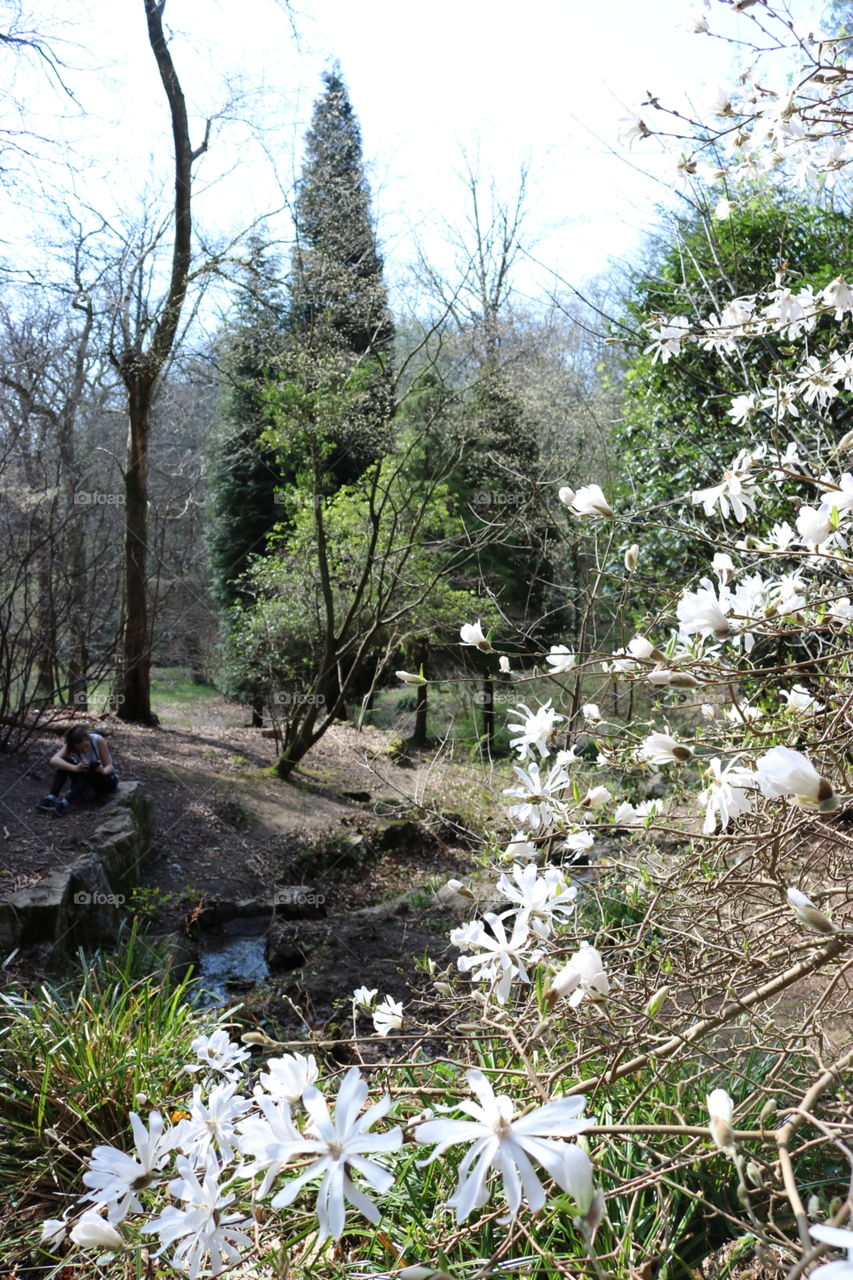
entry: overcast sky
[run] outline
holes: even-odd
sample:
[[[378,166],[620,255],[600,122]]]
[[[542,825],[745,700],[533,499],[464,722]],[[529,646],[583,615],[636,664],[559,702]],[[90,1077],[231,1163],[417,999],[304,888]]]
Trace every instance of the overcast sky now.
[[[420,244],[432,258],[447,262],[442,226],[459,224],[464,213],[463,154],[510,199],[523,165],[530,171],[526,234],[534,255],[575,284],[636,251],[657,203],[666,199],[671,167],[658,156],[656,145],[619,143],[620,122],[651,90],[665,101],[682,103],[686,92],[703,113],[733,65],[730,46],[687,31],[688,0],[526,0],[432,0],[428,6],[402,0],[297,0],[289,9],[277,0],[168,0],[165,15],[177,67],[201,137],[204,117],[229,106],[230,121],[215,122],[210,152],[199,168],[199,178],[211,187],[197,205],[207,226],[242,226],[288,197],[323,70],[339,59],[361,127],[388,271],[401,281]],[[47,137],[64,136],[73,148],[70,172],[55,162],[42,171],[58,185],[74,180],[78,194],[103,210],[124,207],[157,188],[149,173],[169,154],[167,109],[145,34],[142,0],[90,0],[71,9],[59,0],[30,0],[38,28],[54,38],[80,109],[44,89],[44,77],[20,63],[15,92],[32,124]],[[519,275],[519,287],[531,293],[546,283],[543,276],[527,269]],[[5,223],[7,243],[33,230],[26,220]],[[277,223],[286,239],[286,218]]]

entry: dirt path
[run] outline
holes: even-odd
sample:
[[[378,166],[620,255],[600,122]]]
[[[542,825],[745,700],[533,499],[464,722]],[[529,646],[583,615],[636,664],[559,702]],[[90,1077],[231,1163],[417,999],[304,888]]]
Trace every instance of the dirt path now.
[[[446,950],[446,922],[433,914],[426,922],[418,908],[449,875],[464,873],[470,865],[470,830],[489,812],[491,790],[480,769],[430,757],[407,768],[393,763],[386,753],[389,735],[368,728],[359,734],[348,724],[333,727],[286,784],[270,772],[275,760],[274,744],[257,731],[234,723],[236,709],[213,697],[191,709],[163,715],[161,728],[145,729],[110,721],[102,726],[125,778],[138,778],[154,797],[156,818],[155,849],[139,870],[140,887],[129,910],[159,932],[186,933],[202,911],[214,916],[218,904],[249,901],[268,908],[282,885],[305,885],[321,900],[325,919],[291,925],[283,947],[303,957],[289,986],[321,1015],[328,1015],[338,993],[365,982],[402,995],[396,971],[412,972],[413,958],[427,950]],[[98,823],[97,807],[86,805],[61,817],[35,809],[51,778],[47,762],[59,740],[47,734],[21,756],[0,759],[0,898],[33,884],[50,871],[72,863]],[[365,909],[396,899],[393,910],[364,915]]]

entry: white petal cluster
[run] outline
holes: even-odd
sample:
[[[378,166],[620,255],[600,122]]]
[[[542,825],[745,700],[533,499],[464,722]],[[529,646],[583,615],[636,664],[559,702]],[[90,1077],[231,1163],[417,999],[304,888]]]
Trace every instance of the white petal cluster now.
[[[488,1178],[492,1169],[499,1172],[510,1217],[517,1215],[523,1201],[536,1214],[546,1204],[546,1194],[533,1166],[539,1164],[556,1184],[582,1205],[590,1201],[591,1167],[587,1155],[578,1147],[565,1141],[583,1132],[595,1121],[583,1117],[585,1098],[578,1096],[556,1100],[518,1117],[511,1099],[506,1095],[496,1095],[488,1078],[479,1069],[466,1072],[469,1086],[476,1098],[459,1103],[458,1109],[471,1119],[432,1119],[414,1129],[417,1142],[436,1146],[426,1162],[430,1163],[452,1146],[466,1144],[469,1148],[459,1165],[459,1183],[447,1205],[454,1209],[457,1222],[464,1222],[476,1208],[481,1208],[489,1198]]]

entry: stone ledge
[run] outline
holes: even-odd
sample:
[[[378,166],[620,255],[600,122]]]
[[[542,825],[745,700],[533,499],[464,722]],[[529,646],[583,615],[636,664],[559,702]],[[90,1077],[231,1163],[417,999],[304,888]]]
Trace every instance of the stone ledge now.
[[[87,842],[84,854],[70,867],[53,873],[0,904],[0,954],[19,946],[39,942],[51,942],[57,955],[81,945],[115,942],[121,921],[122,908],[139,879],[139,868],[150,851],[154,826],[154,803],[138,781],[120,782],[117,791],[102,812],[101,820]]]

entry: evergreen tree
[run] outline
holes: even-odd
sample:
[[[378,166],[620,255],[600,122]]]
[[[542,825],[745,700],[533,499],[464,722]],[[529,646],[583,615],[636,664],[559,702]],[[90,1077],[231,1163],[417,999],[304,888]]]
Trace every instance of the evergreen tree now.
[[[275,261],[267,257],[260,241],[251,244],[234,322],[226,331],[220,344],[223,387],[221,406],[221,430],[212,465],[210,515],[207,535],[215,600],[225,609],[246,598],[240,582],[254,556],[265,553],[268,534],[282,518],[279,488],[282,483],[282,473],[275,449],[263,439],[272,419],[268,393],[269,383],[279,377],[285,344],[285,306]]]
[[[295,206],[296,240],[290,279],[291,375],[303,391],[314,392],[349,380],[357,389],[332,427],[324,426],[322,445],[327,488],[351,483],[385,452],[389,442],[393,398],[391,368],[393,329],[370,206],[370,192],[364,171],[360,130],[341,75],[336,68],[324,75],[325,90],[315,105]]]

